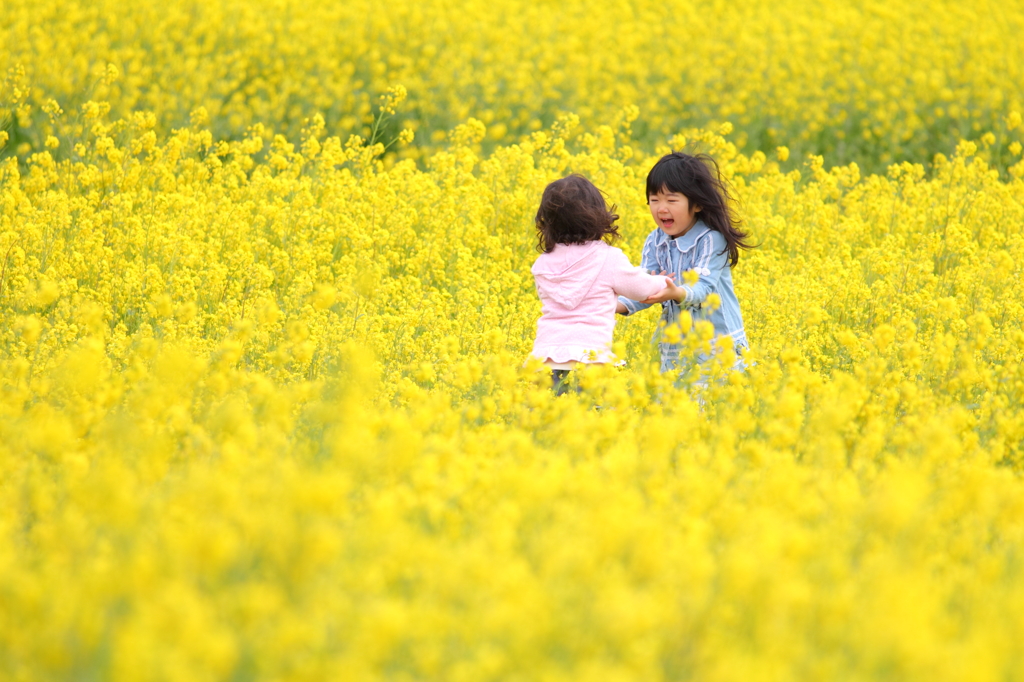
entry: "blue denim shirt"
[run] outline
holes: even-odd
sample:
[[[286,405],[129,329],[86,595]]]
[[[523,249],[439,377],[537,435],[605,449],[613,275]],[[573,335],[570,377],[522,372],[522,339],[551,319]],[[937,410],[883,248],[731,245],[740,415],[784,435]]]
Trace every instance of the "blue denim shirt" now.
[[[690,270],[696,271],[700,278],[693,286],[682,284],[687,296],[683,302],[669,301],[662,303],[661,321],[665,326],[677,322],[682,309],[686,309],[695,321],[708,319],[714,326],[715,337],[731,336],[737,349],[749,347],[737,298],[734,291],[725,238],[721,233],[708,227],[703,221],[699,221],[685,234],[676,238],[669,237],[659,228],[653,230],[646,239],[641,256],[641,268],[658,273],[665,270],[679,283],[683,282],[682,274]],[[666,371],[677,367],[681,345],[661,343],[661,370]],[[652,305],[620,297],[629,316]],[[711,292],[718,293],[722,304],[715,310],[710,312],[703,310],[703,303]]]

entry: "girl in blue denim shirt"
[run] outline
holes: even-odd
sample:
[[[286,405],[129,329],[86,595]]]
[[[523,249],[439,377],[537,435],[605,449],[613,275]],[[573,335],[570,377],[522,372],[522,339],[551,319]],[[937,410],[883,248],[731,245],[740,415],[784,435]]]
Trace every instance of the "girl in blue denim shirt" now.
[[[675,152],[662,157],[647,175],[646,191],[651,214],[657,226],[646,238],[641,257],[641,268],[671,277],[675,283],[658,294],[642,301],[619,297],[616,312],[623,315],[630,315],[657,303],[662,304],[661,327],[676,323],[683,311],[695,320],[708,320],[713,324],[715,338],[730,337],[739,355],[748,345],[738,301],[734,291],[731,268],[738,263],[740,249],[750,249],[747,234],[739,229],[727,202],[731,198],[715,162],[710,156]],[[661,372],[679,368],[681,344],[664,342],[660,344]],[[680,284],[686,271],[693,271],[699,276],[695,284]],[[717,306],[704,305],[712,292],[721,299]],[[702,363],[710,358],[701,353],[695,360]],[[741,369],[745,366],[740,356],[735,367]]]

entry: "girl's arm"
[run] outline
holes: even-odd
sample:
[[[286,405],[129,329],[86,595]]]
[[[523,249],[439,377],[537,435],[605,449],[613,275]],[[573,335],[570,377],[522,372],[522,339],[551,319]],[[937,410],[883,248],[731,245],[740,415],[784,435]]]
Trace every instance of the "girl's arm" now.
[[[616,313],[627,316],[650,307],[652,303],[645,302],[642,298],[635,298],[625,295],[620,295],[617,302],[616,309]],[[652,232],[645,241],[641,257],[641,269],[647,272],[654,273],[662,270],[654,261],[654,233]]]
[[[642,300],[658,294],[666,288],[666,284],[672,282],[668,277],[650,274],[638,267],[633,267],[626,256],[620,250],[615,249],[609,258],[608,264],[611,268],[611,287],[615,293],[630,300]]]

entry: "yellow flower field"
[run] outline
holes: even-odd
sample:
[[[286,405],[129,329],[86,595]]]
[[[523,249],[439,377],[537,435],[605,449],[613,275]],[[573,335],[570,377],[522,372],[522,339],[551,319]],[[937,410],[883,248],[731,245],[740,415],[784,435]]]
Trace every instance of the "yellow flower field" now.
[[[1024,174],[1018,46],[1024,11],[1012,5],[844,5],[672,4],[400,3],[371,12],[358,1],[326,7],[288,2],[66,5],[12,2],[5,5],[0,52],[11,66],[0,102],[0,680],[1011,680],[1024,678],[1024,235]],[[645,172],[662,152],[697,147],[718,158],[756,249],[744,253],[733,275],[752,347],[746,373],[716,369],[709,389],[657,372],[654,311],[618,321],[615,346],[627,365],[583,373],[581,394],[553,398],[547,374],[526,360],[540,308],[529,269],[536,255],[532,219],[544,184],[571,171],[589,176],[620,209],[621,246],[634,262],[652,225],[643,194]],[[710,333],[700,326],[670,330],[698,350]],[[693,54],[684,39],[692,24],[704,52]],[[664,97],[685,91],[680,110],[660,106]]]
[[[400,118],[420,139],[404,156],[422,159],[443,147],[443,134],[473,115],[486,125],[485,150],[552,125],[561,113],[576,113],[589,129],[614,121],[625,103],[641,108],[633,131],[648,150],[684,127],[734,123],[735,141],[748,153],[788,144],[799,162],[805,153],[824,154],[829,164],[859,163],[862,169],[883,172],[890,162],[921,161],[992,130],[997,135],[1006,112],[1024,110],[1024,12],[1019,1],[822,0],[732,0],[725,2],[633,0],[595,5],[587,2],[397,0],[384,7],[371,0],[311,3],[298,0],[137,0],[5,0],[0,26],[0,65],[23,64],[34,109],[19,112],[16,142],[41,149],[46,135],[45,99],[54,96],[69,110],[91,99],[109,101],[117,117],[140,109],[155,112],[160,132],[188,125],[190,112],[201,105],[210,111],[215,138],[241,137],[252,122],[272,123],[281,132],[297,138],[303,119],[319,111],[343,139],[352,132],[368,137],[377,97],[395,82],[406,85],[411,97]],[[94,85],[109,62],[125,75],[117,83]],[[1010,160],[1002,138],[991,152],[1001,166]]]

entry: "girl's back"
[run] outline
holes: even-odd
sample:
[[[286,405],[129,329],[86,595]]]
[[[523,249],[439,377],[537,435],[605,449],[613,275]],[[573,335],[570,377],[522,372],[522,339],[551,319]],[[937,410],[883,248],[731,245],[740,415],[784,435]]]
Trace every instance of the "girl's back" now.
[[[537,334],[532,355],[554,363],[579,362],[607,362],[612,360],[610,349],[614,327],[617,297],[621,295],[642,300],[659,292],[665,287],[665,278],[652,275],[632,266],[623,252],[600,239],[578,244],[556,244],[552,250],[539,256],[531,269],[542,305],[542,314],[537,323]]]

